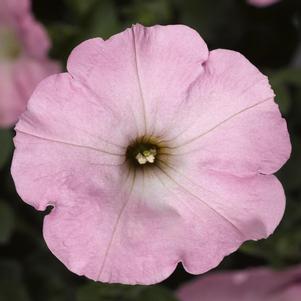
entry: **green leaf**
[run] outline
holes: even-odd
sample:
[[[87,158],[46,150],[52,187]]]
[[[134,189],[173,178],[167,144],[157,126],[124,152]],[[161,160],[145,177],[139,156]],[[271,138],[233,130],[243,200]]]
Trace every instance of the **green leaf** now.
[[[73,278],[69,271],[53,256],[45,246],[35,246],[33,250],[26,256],[22,262],[24,264],[26,273],[25,275],[27,282],[34,284],[34,300],[43,301],[63,301],[75,300],[75,292]],[[30,239],[30,237],[26,237],[26,239]]]
[[[61,61],[64,67],[72,49],[79,43],[78,38],[82,32],[79,26],[61,23],[57,23],[51,25],[47,28],[52,41],[53,46],[51,49],[51,56]]]
[[[300,189],[301,185],[301,155],[300,157],[301,151],[301,140],[298,136],[292,135],[291,134],[292,152],[291,156],[288,161],[285,165],[278,173],[278,175],[280,179],[284,186],[286,192],[292,191]],[[301,213],[300,211],[300,215],[301,217]]]
[[[291,98],[288,87],[284,84],[286,83],[273,83],[272,79],[271,81],[271,84],[275,93],[276,97],[275,96],[276,101],[279,105],[280,110],[283,114],[287,114],[289,111],[291,107]]]
[[[269,77],[270,77],[270,82],[275,92],[276,96],[276,100],[279,105],[280,109],[283,114],[287,114],[290,110],[292,105],[292,98],[289,89],[290,86],[295,86],[301,89],[301,69],[293,68],[287,68],[276,72],[271,73]]]
[[[0,263],[0,301],[30,301],[29,297],[25,287],[22,281],[21,274],[21,269],[18,262],[9,260],[2,260]]]
[[[77,295],[77,301],[154,301],[152,300],[161,301],[178,301],[173,295],[173,293],[166,288],[159,286],[151,285],[153,286],[146,286],[136,285],[132,286],[128,285],[110,284],[94,283],[90,283],[79,288]]]
[[[79,16],[82,16],[86,14],[91,10],[98,0],[65,0],[66,5],[75,13]]]
[[[21,270],[20,266],[18,262],[13,260],[8,260],[2,259],[0,262],[0,283],[3,279],[7,279],[15,281],[20,281],[21,277]]]
[[[135,301],[154,301],[152,300],[161,301],[177,301],[177,299],[170,290],[167,289],[161,286],[148,286],[150,287],[145,287],[145,289],[141,291],[141,292],[137,298],[136,297]]]
[[[285,83],[293,84],[297,86],[301,86],[301,69],[295,68],[285,68],[287,69],[283,69],[277,72],[274,76],[278,81],[287,82]]]
[[[98,283],[90,283],[88,284],[83,286],[78,289],[77,294],[77,301],[93,301],[114,300],[119,300],[122,296],[126,295],[130,287],[129,287],[125,285],[121,285],[111,284],[113,285]]]
[[[167,0],[155,0],[147,2],[148,1],[141,1],[137,0],[135,1],[124,9],[124,13],[129,20],[129,23],[141,23],[146,26],[155,24],[160,23],[160,24],[165,23],[165,24],[170,22],[172,17],[172,10],[170,6],[170,2]]]
[[[10,158],[13,147],[13,145],[12,141],[13,137],[11,131],[7,129],[0,129],[0,169],[6,164],[9,159]]]
[[[239,39],[244,32],[244,19],[245,17],[241,9],[240,5],[237,5],[237,1],[233,0],[217,0],[213,1],[205,0],[200,1],[196,0],[172,0],[172,1],[179,12],[179,23],[187,25],[197,30],[209,45],[212,43],[223,47],[234,44]],[[239,31],[238,28],[238,23],[239,25]]]
[[[93,12],[89,16],[87,28],[87,32],[85,33],[85,37],[93,37],[98,36],[103,38],[107,38],[114,34],[118,32],[121,28],[117,15],[116,8],[113,1],[107,0],[103,0],[93,7]]]
[[[1,200],[0,201],[0,244],[4,244],[8,242],[13,232],[15,224],[15,218],[14,213],[11,207],[5,202]]]

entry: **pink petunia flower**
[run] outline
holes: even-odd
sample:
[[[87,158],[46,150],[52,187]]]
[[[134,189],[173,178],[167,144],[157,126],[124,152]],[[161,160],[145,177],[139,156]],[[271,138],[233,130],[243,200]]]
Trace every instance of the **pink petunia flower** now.
[[[281,184],[273,175],[289,157],[291,147],[285,120],[281,116],[268,81],[247,59],[237,52],[222,49],[209,52],[206,45],[197,32],[183,25],[145,27],[137,25],[105,41],[99,38],[88,40],[75,48],[69,58],[67,66],[68,72],[49,77],[39,85],[29,102],[28,108],[16,126],[15,151],[12,170],[17,190],[24,201],[41,211],[51,204],[54,208],[44,221],[44,236],[50,249],[71,271],[102,282],[136,283],[147,284],[159,282],[169,276],[180,261],[188,272],[196,274],[205,272],[219,264],[223,257],[233,252],[246,240],[256,240],[270,235],[281,220],[285,205],[285,198]]]
[[[50,45],[48,37],[42,26],[35,21],[30,11],[30,5],[29,0],[0,0],[0,127],[12,126],[17,120],[20,114],[25,110],[27,102],[36,85],[43,79],[51,74],[61,72],[58,64],[48,59],[47,55]]]
[[[255,6],[260,7],[265,7],[279,2],[281,0],[247,0],[248,3]]]
[[[267,268],[256,268],[243,271],[214,273],[194,280],[185,284],[179,289],[177,293],[179,300],[184,301],[269,301],[300,301],[301,291],[301,265],[287,270],[277,272]]]

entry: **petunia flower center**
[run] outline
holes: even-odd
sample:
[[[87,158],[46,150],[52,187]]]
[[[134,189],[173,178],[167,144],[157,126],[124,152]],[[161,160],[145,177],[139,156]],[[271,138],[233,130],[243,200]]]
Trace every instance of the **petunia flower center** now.
[[[2,26],[0,26],[0,59],[6,59],[4,60],[10,59],[14,59],[18,57],[21,52],[21,45],[15,33],[9,28]]]
[[[167,161],[167,151],[168,147],[163,144],[158,138],[150,136],[144,136],[138,138],[131,142],[127,148],[126,152],[126,156],[127,162],[131,168],[133,167],[136,169],[141,169],[149,167],[153,167],[155,166],[160,167],[162,162]]]
[[[130,164],[136,167],[150,165],[154,164],[156,162],[158,151],[158,146],[154,143],[149,140],[149,141],[143,137],[144,138],[137,139],[132,143],[128,146],[126,153],[126,157]]]

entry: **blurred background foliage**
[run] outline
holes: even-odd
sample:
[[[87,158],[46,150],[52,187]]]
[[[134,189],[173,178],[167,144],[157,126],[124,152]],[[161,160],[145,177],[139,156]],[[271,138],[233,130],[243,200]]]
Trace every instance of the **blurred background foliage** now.
[[[256,242],[247,242],[235,253],[225,259],[217,269],[236,269],[262,265],[280,268],[301,263],[301,0],[284,0],[275,5],[264,8],[256,8],[249,5],[243,0],[119,0],[33,0],[33,9],[36,16],[47,28],[53,42],[53,46],[50,55],[65,64],[69,53],[80,42],[88,38],[99,36],[105,38],[122,30],[133,23],[141,23],[145,25],[183,23],[196,29],[206,41],[210,49],[227,48],[241,52],[270,77],[270,82],[276,93],[276,99],[283,114],[287,119],[293,145],[292,157],[278,175],[285,188],[287,199],[287,208],[284,218],[276,232],[269,239]],[[10,165],[13,151],[12,140],[14,133],[12,129],[0,130],[0,301],[126,301],[171,301],[176,300],[173,292],[180,284],[194,276],[189,275],[179,266],[174,274],[164,282],[155,286],[130,286],[95,283],[84,278],[72,274],[49,252],[42,238],[42,225],[43,217],[47,212],[39,213],[19,200],[10,175]]]

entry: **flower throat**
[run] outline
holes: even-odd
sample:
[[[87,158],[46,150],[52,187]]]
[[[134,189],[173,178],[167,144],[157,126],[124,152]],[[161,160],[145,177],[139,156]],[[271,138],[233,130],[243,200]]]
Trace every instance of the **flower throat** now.
[[[149,140],[144,137],[143,138],[137,139],[132,143],[128,146],[126,153],[126,157],[130,165],[134,166],[135,167],[144,167],[153,165],[157,163],[157,158],[159,153],[159,149],[158,145],[149,139]]]

